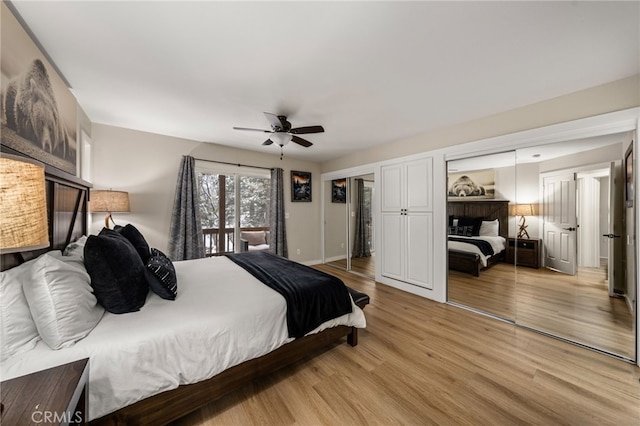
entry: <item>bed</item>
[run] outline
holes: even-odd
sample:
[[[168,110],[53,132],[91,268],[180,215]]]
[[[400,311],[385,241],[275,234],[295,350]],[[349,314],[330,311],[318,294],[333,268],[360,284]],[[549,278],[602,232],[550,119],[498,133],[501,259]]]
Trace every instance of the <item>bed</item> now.
[[[303,336],[294,338],[289,331],[287,303],[284,298],[227,257],[216,257],[174,263],[178,284],[178,297],[173,301],[167,301],[150,292],[142,309],[138,312],[119,315],[106,312],[88,335],[70,346],[53,351],[42,339],[32,347],[9,357],[2,362],[2,379],[6,380],[46,368],[84,358],[90,358],[89,415],[92,424],[166,424],[191,412],[256,378],[270,373],[345,338],[354,347],[357,343],[357,329],[366,325],[362,309],[370,299],[362,293],[348,288],[352,312],[324,322]],[[47,250],[25,253],[21,256],[2,254],[2,270],[16,266],[15,271],[28,261],[36,262],[47,257],[58,258],[65,247],[87,233],[86,225],[89,184],[49,168],[46,175],[51,247]],[[215,286],[211,282],[211,277],[215,277]]]
[[[508,240],[508,200],[486,200],[449,200],[447,206],[448,214],[450,221],[448,234],[463,234],[460,227],[457,221],[466,218],[480,218],[483,226],[491,226],[494,230],[482,236],[474,235],[449,235],[448,252],[449,269],[470,274],[477,277],[482,271],[487,269],[499,262],[507,260]],[[484,253],[494,253],[484,255],[482,245],[491,245],[491,250]],[[488,243],[476,242],[480,239]],[[477,245],[469,244],[474,240]],[[473,240],[468,242],[464,239]],[[471,222],[463,222],[467,224]]]

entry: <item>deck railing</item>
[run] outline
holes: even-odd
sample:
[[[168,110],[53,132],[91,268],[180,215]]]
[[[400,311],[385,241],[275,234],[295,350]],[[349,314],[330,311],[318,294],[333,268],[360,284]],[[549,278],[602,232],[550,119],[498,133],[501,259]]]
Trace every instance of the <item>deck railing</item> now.
[[[235,228],[224,228],[222,231],[218,228],[203,228],[203,239],[206,257],[226,255],[224,254],[234,253],[235,249]],[[270,227],[241,227],[240,231],[268,231]]]

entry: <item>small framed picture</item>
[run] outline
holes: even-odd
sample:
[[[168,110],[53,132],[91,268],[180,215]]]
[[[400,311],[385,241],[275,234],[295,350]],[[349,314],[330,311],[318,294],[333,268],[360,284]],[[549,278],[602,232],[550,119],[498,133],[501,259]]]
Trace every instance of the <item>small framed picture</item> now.
[[[627,150],[625,154],[625,162],[624,166],[625,180],[625,201],[626,207],[633,207],[634,203],[634,181],[633,158],[633,144],[631,144]]]
[[[291,202],[312,202],[312,189],[311,172],[291,171]]]
[[[341,178],[343,179],[338,179],[332,180],[332,203],[346,203],[346,190],[347,192],[346,183],[346,178]]]

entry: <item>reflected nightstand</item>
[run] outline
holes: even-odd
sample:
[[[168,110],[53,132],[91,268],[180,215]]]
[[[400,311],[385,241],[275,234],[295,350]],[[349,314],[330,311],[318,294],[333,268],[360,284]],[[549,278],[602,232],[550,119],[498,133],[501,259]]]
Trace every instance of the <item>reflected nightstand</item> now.
[[[517,257],[517,261],[516,265],[529,267],[538,269],[540,266],[540,239],[517,239],[509,237],[508,242],[508,246],[506,262],[513,264],[516,257]]]

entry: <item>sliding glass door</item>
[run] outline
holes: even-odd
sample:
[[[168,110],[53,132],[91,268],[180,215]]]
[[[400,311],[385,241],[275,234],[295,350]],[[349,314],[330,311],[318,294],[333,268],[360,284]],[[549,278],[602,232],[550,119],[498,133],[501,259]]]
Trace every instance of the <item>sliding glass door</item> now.
[[[242,251],[241,238],[241,232],[253,232],[252,238],[259,236],[265,240],[261,244],[268,244],[269,218],[270,177],[268,172],[242,171],[242,173],[233,173],[217,170],[214,164],[213,168],[205,167],[197,167],[197,178],[199,197],[199,203],[206,256],[217,256]]]

